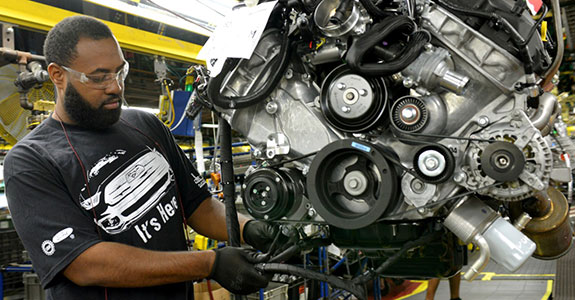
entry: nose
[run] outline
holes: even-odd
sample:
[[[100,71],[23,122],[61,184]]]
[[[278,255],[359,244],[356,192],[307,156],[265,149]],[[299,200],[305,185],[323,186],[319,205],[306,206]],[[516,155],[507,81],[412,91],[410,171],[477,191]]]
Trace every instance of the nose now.
[[[124,81],[119,78],[114,79],[116,80],[112,80],[106,89],[105,88],[106,94],[117,94],[121,93],[124,88]]]

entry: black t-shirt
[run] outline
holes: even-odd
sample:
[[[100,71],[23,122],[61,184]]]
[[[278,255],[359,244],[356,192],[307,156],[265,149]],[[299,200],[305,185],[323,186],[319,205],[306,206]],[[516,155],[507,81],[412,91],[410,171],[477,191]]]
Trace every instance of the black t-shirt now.
[[[134,110],[124,110],[120,121],[106,130],[96,131],[65,125],[67,137],[59,121],[49,118],[13,147],[6,157],[4,164],[6,196],[16,229],[31,257],[34,268],[38,274],[49,299],[105,299],[105,289],[101,287],[78,287],[62,275],[61,271],[80,254],[88,248],[101,241],[112,241],[152,250],[164,251],[187,250],[186,240],[183,230],[183,214],[188,218],[203,200],[210,196],[204,181],[178,146],[167,128],[153,115]],[[125,288],[107,288],[108,299],[193,299],[190,282],[156,287],[131,289]]]

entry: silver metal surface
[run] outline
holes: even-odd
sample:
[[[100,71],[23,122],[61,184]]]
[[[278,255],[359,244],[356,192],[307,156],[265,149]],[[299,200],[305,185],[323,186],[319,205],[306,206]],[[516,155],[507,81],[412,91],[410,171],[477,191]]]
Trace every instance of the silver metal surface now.
[[[420,154],[418,158],[418,166],[421,172],[425,175],[431,177],[437,176],[445,170],[446,166],[446,160],[440,152],[433,150],[427,150]]]
[[[490,224],[494,222],[498,218],[500,218],[499,214],[492,209],[480,200],[474,197],[471,197],[461,200],[451,212],[447,216],[443,224],[459,238],[460,238],[465,245],[472,242],[475,236],[484,232]]]
[[[415,177],[409,173],[405,173],[403,177],[402,176],[401,186],[404,197],[404,201],[408,204],[416,207],[420,207],[426,205],[431,201],[437,198],[437,186],[433,184],[425,183]]]
[[[351,33],[361,34],[365,32],[365,28],[367,21],[365,17],[362,14],[358,3],[354,1],[352,4],[352,8],[348,17],[339,24],[335,24],[330,22],[334,10],[337,9],[341,1],[339,0],[323,0],[316,8],[314,14],[314,21],[317,27],[328,37],[338,37],[353,32]]]

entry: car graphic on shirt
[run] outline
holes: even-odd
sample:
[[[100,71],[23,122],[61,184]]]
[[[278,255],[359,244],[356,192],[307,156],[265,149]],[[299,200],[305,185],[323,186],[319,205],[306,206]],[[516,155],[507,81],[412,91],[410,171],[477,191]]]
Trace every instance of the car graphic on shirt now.
[[[174,174],[165,158],[157,150],[150,149],[141,152],[110,175],[102,182],[93,196],[82,201],[93,203],[102,203],[107,207],[96,219],[96,223],[109,234],[118,234],[128,229],[158,203],[166,194],[174,181]],[[93,206],[81,202],[82,207]],[[98,213],[102,209],[96,209]]]

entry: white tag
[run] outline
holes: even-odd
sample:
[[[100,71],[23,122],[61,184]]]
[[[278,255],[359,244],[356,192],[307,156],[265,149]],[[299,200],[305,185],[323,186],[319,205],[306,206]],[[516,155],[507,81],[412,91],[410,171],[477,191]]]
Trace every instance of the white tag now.
[[[199,53],[197,58],[205,61],[211,77],[217,76],[220,72],[226,58],[242,58],[249,59],[258,43],[264,30],[271,13],[277,2],[273,1],[261,4],[254,7],[244,7],[233,11],[225,17],[221,24],[218,24],[215,30]]]

